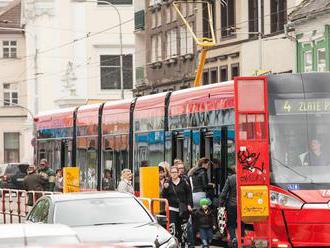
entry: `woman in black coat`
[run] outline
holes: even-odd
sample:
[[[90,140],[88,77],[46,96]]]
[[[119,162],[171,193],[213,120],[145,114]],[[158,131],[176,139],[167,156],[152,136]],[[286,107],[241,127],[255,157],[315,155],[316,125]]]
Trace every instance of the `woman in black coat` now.
[[[189,184],[184,180],[179,177],[179,172],[177,167],[172,167],[170,171],[170,180],[164,183],[164,187],[162,193],[162,197],[167,199],[169,203],[170,215],[170,221],[173,235],[174,234],[180,241],[182,236],[182,230],[181,225],[189,218],[189,214],[192,210],[192,196]]]

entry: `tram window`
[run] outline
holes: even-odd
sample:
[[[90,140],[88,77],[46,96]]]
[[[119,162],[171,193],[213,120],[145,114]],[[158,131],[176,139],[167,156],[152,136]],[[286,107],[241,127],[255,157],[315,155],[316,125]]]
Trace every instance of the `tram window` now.
[[[235,166],[236,162],[235,145],[235,141],[233,136],[234,134],[234,130],[228,130],[227,150],[227,155],[228,167]]]
[[[169,162],[171,161],[172,151],[172,137],[171,132],[166,132],[165,137],[165,161]]]
[[[77,139],[78,143],[78,152],[77,156],[78,160],[78,165],[80,169],[81,179],[81,184],[83,188],[94,189],[96,188],[97,166],[97,142],[96,138],[90,138],[80,137]]]
[[[198,130],[193,130],[192,139],[193,143],[192,146],[192,164],[193,166],[197,165],[197,163],[200,157],[200,131]]]

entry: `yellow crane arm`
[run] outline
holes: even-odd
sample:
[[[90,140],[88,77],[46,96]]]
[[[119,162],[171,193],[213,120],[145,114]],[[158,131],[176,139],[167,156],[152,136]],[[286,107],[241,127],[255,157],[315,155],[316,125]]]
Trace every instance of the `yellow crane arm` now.
[[[201,85],[203,70],[205,64],[207,53],[207,47],[202,47],[200,55],[198,67],[196,73],[196,75],[194,83],[194,87],[196,87],[201,86]]]

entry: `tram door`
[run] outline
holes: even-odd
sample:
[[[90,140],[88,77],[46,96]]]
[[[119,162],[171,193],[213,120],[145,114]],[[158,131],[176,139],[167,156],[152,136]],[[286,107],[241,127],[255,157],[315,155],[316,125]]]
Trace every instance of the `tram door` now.
[[[211,160],[212,161],[213,159],[213,130],[203,129],[200,131],[200,157],[205,157]],[[208,174],[209,182],[211,182],[217,185],[217,180],[215,180],[215,173],[213,163],[211,163],[210,168],[209,166]]]

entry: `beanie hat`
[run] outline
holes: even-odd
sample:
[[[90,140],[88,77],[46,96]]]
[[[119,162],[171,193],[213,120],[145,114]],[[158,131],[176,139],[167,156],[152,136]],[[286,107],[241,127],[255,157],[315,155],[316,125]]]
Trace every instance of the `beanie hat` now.
[[[207,198],[202,198],[199,202],[200,206],[209,205],[211,205],[211,200]]]

